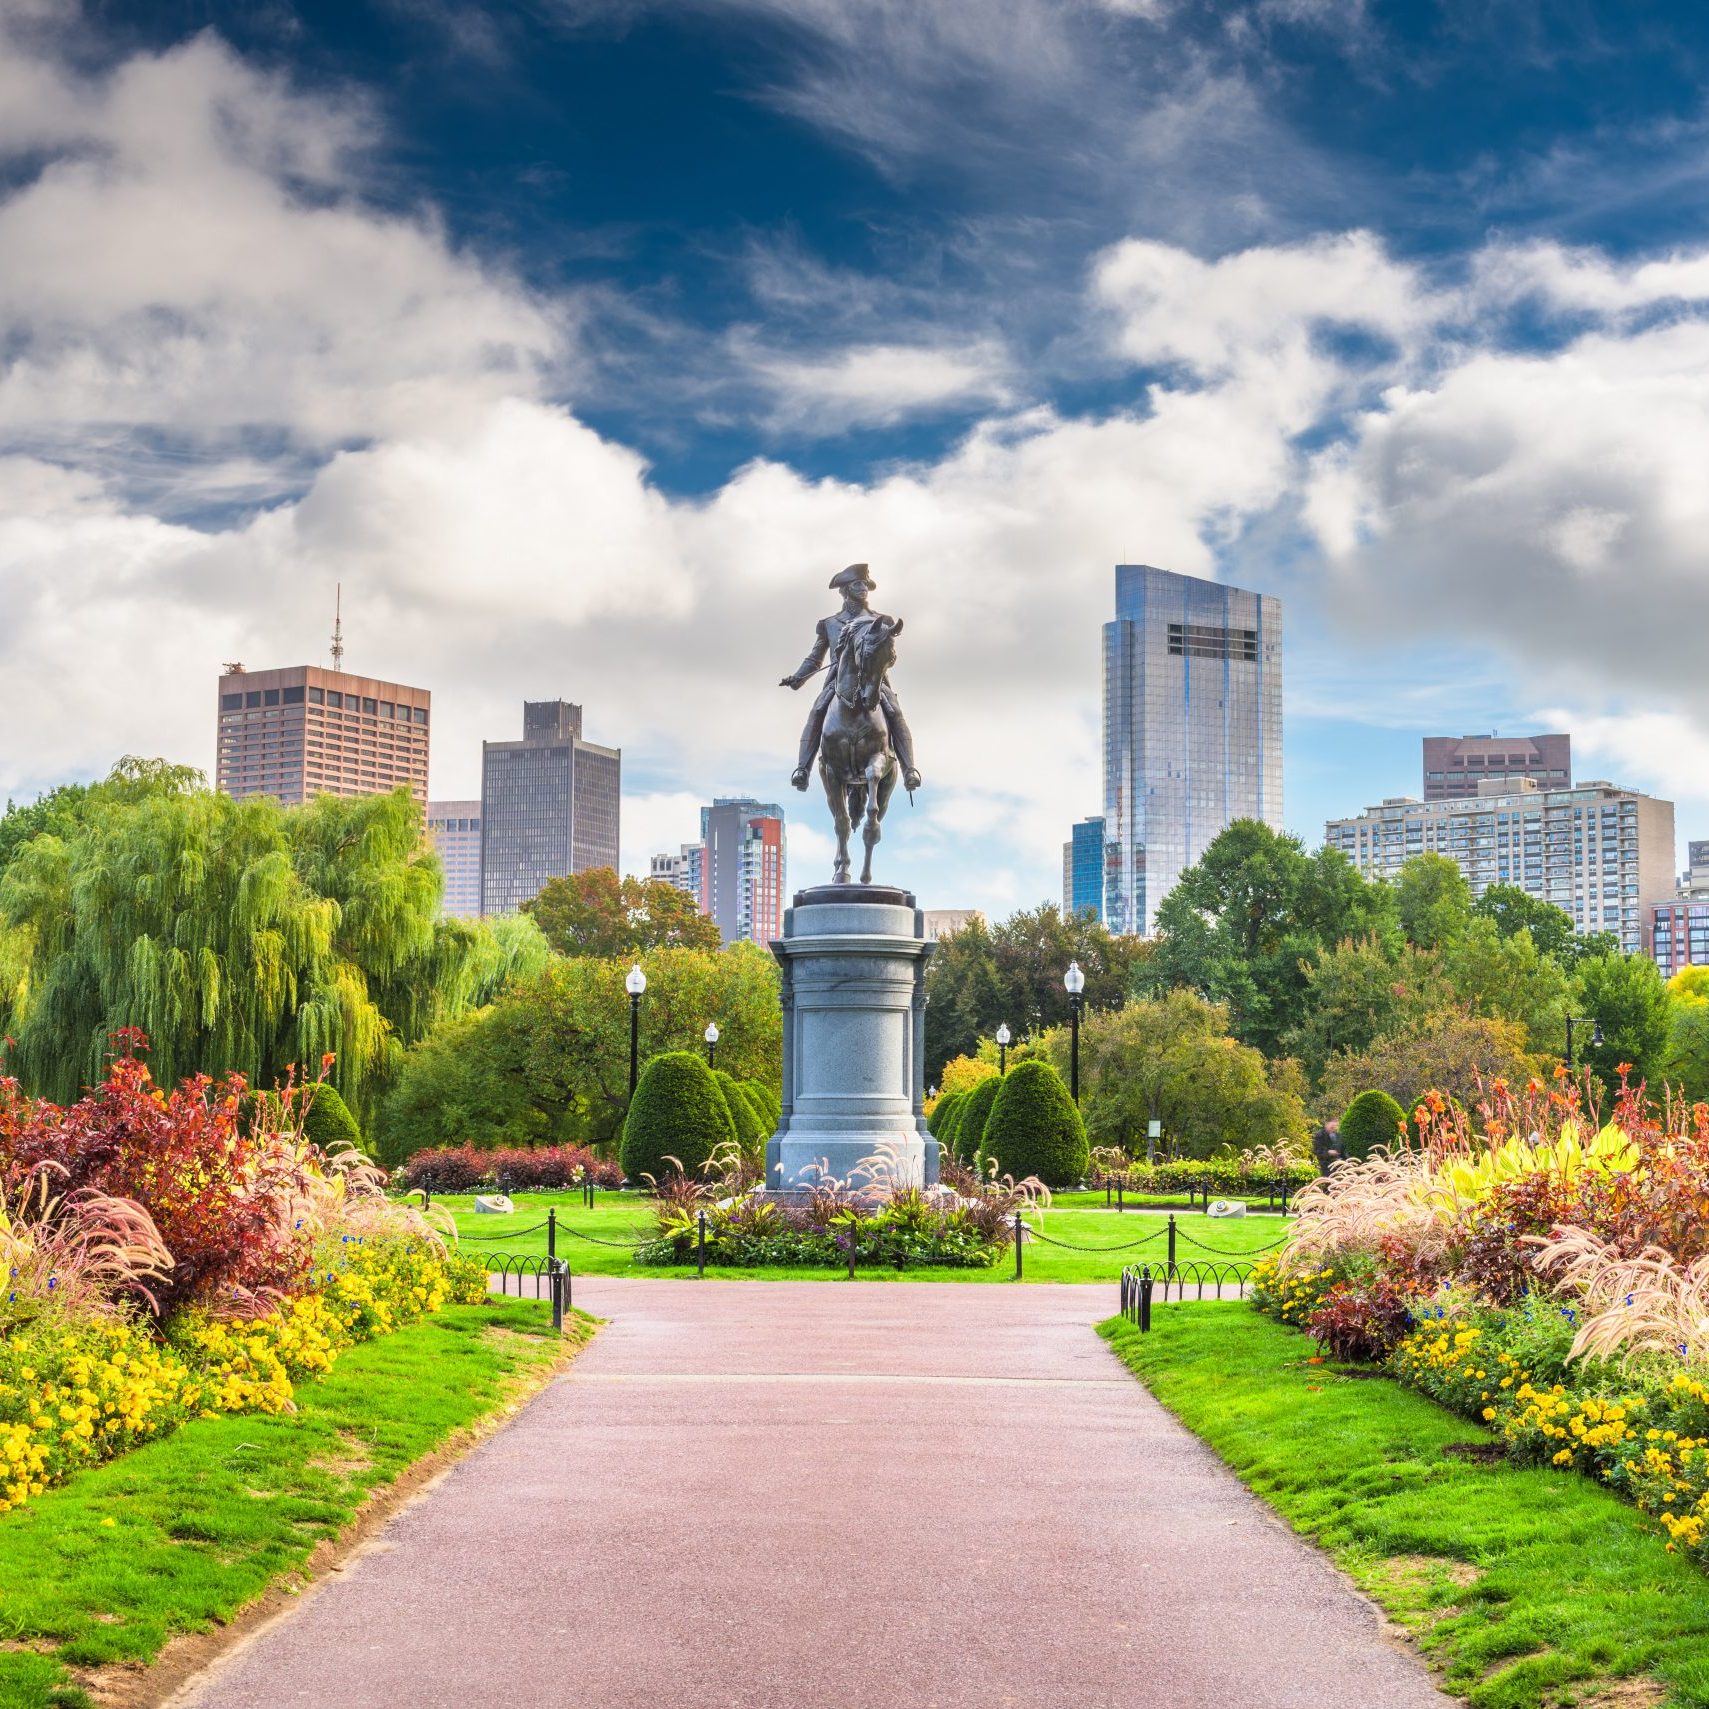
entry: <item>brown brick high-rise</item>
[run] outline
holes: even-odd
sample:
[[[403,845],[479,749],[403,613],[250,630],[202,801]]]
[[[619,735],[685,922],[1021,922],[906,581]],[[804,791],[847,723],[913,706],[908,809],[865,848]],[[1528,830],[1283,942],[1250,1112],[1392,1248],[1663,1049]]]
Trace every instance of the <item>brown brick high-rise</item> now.
[[[260,672],[231,668],[219,680],[216,786],[235,797],[265,794],[293,806],[322,793],[352,797],[385,793],[402,784],[424,805],[427,795],[431,694],[427,690],[307,665]]]

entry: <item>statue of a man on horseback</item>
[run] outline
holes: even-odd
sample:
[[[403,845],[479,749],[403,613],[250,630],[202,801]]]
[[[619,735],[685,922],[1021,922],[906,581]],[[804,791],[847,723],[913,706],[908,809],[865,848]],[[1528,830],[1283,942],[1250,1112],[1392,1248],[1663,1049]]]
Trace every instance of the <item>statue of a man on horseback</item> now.
[[[815,754],[836,827],[838,844],[834,876],[839,883],[849,879],[849,840],[854,821],[864,819],[862,835],[867,853],[860,882],[871,882],[872,849],[880,836],[880,824],[899,777],[910,794],[921,785],[910,732],[888,677],[902,620],[870,611],[869,598],[874,585],[866,564],[854,564],[831,579],[830,586],[844,595],[841,610],[818,623],[814,646],[797,670],[780,683],[795,690],[828,662],[830,671],[806,722],[792,783],[805,791]]]

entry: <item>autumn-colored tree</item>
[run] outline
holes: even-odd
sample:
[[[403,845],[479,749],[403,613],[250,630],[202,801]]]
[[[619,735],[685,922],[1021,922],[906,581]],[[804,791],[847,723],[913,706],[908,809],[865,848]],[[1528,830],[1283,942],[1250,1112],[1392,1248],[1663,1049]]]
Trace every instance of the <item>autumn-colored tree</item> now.
[[[1513,1021],[1442,1011],[1419,1019],[1361,1051],[1340,1052],[1331,1058],[1322,1077],[1317,1106],[1324,1115],[1339,1117],[1356,1095],[1372,1087],[1385,1091],[1406,1110],[1428,1091],[1440,1091],[1468,1107],[1476,1107],[1483,1087],[1498,1077],[1516,1086],[1549,1068],[1548,1060],[1527,1054],[1524,1026]]]
[[[612,868],[605,867],[549,880],[523,910],[534,918],[550,946],[565,955],[601,958],[636,957],[657,948],[717,949],[721,941],[717,925],[700,912],[694,899],[671,883],[618,875]]]

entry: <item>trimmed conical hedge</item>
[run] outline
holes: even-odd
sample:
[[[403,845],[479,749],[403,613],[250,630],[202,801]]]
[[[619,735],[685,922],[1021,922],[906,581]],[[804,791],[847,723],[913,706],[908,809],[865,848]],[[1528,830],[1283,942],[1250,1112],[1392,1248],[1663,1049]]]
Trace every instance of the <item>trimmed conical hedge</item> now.
[[[737,1139],[735,1123],[718,1082],[697,1051],[677,1051],[653,1057],[642,1072],[624,1126],[619,1156],[626,1176],[633,1184],[642,1185],[646,1176],[660,1181],[677,1166],[665,1160],[673,1157],[687,1175],[695,1175],[713,1151]]]
[[[1032,1175],[1052,1188],[1071,1185],[1084,1178],[1089,1162],[1089,1150],[1083,1122],[1060,1076],[1045,1062],[1030,1060],[1017,1065],[1002,1079],[984,1129],[979,1161],[994,1160],[998,1174],[1020,1180]]]
[[[1406,1113],[1394,1098],[1380,1088],[1359,1093],[1347,1107],[1339,1126],[1339,1145],[1344,1157],[1364,1159],[1377,1145],[1395,1148]]]
[[[723,1093],[733,1121],[739,1143],[745,1153],[751,1153],[759,1147],[769,1135],[770,1130],[756,1109],[746,1088],[725,1071],[714,1069],[714,1077]]]
[[[958,1114],[954,1145],[955,1155],[964,1163],[974,1164],[981,1147],[990,1113],[1001,1087],[1003,1076],[993,1074],[978,1082],[967,1094]]]
[[[304,1137],[327,1153],[346,1147],[362,1148],[363,1142],[360,1128],[341,1095],[330,1083],[323,1082],[313,1088],[303,1124]]]
[[[932,1136],[940,1141],[940,1145],[947,1147],[955,1113],[965,1099],[965,1092],[948,1092],[939,1097],[927,1119],[927,1127]]]
[[[775,1131],[781,1119],[781,1100],[769,1085],[759,1080],[751,1079],[740,1083],[759,1116],[766,1125],[768,1134]]]

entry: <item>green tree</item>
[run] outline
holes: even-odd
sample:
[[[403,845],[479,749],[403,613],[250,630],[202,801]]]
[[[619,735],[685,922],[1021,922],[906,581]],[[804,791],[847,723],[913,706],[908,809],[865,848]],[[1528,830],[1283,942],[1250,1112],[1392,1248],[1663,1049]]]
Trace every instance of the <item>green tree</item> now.
[[[1491,920],[1504,938],[1527,929],[1539,954],[1570,972],[1586,957],[1618,952],[1618,941],[1612,932],[1586,934],[1575,931],[1571,916],[1564,910],[1511,885],[1491,885],[1473,905],[1474,916]]]
[[[751,1156],[763,1147],[770,1134],[770,1127],[764,1122],[742,1086],[724,1068],[713,1069],[714,1077],[723,1093],[733,1121],[738,1141],[745,1155]]]
[[[382,1103],[377,1129],[379,1160],[394,1168],[420,1149],[468,1143],[483,1150],[502,1145],[527,1145],[578,1135],[558,1131],[562,1112],[542,1107],[530,1076],[531,1031],[528,1011],[519,1003],[499,1003],[447,1020],[407,1053],[394,1086]]]
[[[1300,1059],[1311,1082],[1318,1083],[1330,1058],[1338,1051],[1359,1051],[1428,1013],[1447,1006],[1452,996],[1438,956],[1405,944],[1391,945],[1372,934],[1319,950],[1303,969],[1305,981],[1300,1022],[1283,1039],[1284,1048]]]
[[[710,1156],[736,1142],[738,1134],[728,1105],[713,1074],[697,1051],[671,1051],[652,1058],[643,1070],[623,1128],[620,1156],[625,1175],[631,1183],[641,1184],[650,1176],[656,1183],[679,1170],[694,1177]]]
[[[1173,991],[1155,999],[1135,999],[1124,1008],[1087,1017],[1081,1028],[1081,1105],[1090,1142],[1144,1155],[1149,1120],[1158,1119],[1170,1154],[1202,1159],[1225,1149],[1300,1137],[1307,1127],[1303,1105],[1290,1075],[1229,1035],[1227,1010],[1185,991]],[[1063,1075],[1068,1072],[1071,1042],[1067,1029],[1053,1029],[1042,1041],[1043,1056]]]
[[[1659,968],[1648,956],[1614,954],[1587,958],[1577,969],[1574,984],[1574,1014],[1593,1018],[1600,1026],[1604,1043],[1595,1046],[1580,1035],[1574,1039],[1581,1059],[1607,1084],[1613,1085],[1618,1077],[1617,1064],[1630,1064],[1633,1077],[1660,1082],[1667,1063],[1673,1008]]]
[[[1396,1148],[1407,1113],[1395,1099],[1381,1089],[1368,1089],[1355,1096],[1341,1117],[1337,1142],[1345,1157],[1366,1159],[1377,1146]]]
[[[0,999],[0,1029],[16,1037],[12,1067],[30,1089],[65,1102],[98,1077],[114,1030],[138,1027],[149,1036],[155,1077],[167,1085],[192,1072],[243,1072],[254,1084],[271,1085],[293,1062],[312,1070],[330,1052],[334,1082],[358,1111],[368,1107],[407,1047],[440,1020],[479,1002],[505,970],[506,947],[485,927],[438,920],[442,881],[437,858],[425,844],[420,809],[405,793],[284,808],[267,797],[238,800],[197,786],[195,774],[151,762],[133,762],[87,794],[61,833],[42,831],[21,845],[0,877],[0,907],[12,979]]]
[[[551,947],[566,955],[634,959],[656,948],[718,949],[721,939],[715,922],[701,914],[694,900],[675,886],[659,880],[620,876],[607,867],[549,880],[523,910],[534,918]]]
[[[1148,951],[1138,940],[1114,936],[1091,915],[1065,916],[1054,903],[1019,912],[992,928],[980,917],[939,942],[927,969],[926,1076],[928,1083],[941,1083],[947,1063],[959,1056],[976,1056],[981,1038],[989,1038],[1005,1021],[1019,1038],[1068,1021],[1069,1005],[1063,978],[1071,962],[1077,962],[1086,979],[1082,1002],[1088,1011],[1120,1005],[1131,986],[1134,968]]]
[[[1709,1100],[1709,1000],[1676,1000],[1672,1012],[1665,1076],[1670,1085],[1677,1087],[1685,1097],[1695,1102]]]
[[[998,1173],[1021,1180],[1034,1175],[1048,1187],[1065,1187],[1084,1179],[1089,1163],[1089,1149],[1084,1126],[1061,1078],[1048,1064],[1038,1060],[1023,1062],[1003,1077],[986,1123],[980,1157],[987,1165],[994,1164]]]
[[[1494,921],[1480,916],[1473,919],[1443,951],[1442,966],[1459,1002],[1475,1014],[1520,1022],[1526,1029],[1528,1050],[1551,1051],[1562,1036],[1570,988],[1570,978],[1560,964],[1540,954],[1527,928],[1503,936]]]
[[[1228,1006],[1234,1036],[1270,1056],[1281,1054],[1282,1039],[1302,1023],[1307,979],[1303,968],[1317,952],[1351,938],[1375,935],[1387,942],[1397,931],[1388,887],[1368,883],[1338,850],[1307,855],[1299,839],[1249,820],[1235,822],[1220,833],[1197,864],[1186,869],[1157,912],[1158,941],[1141,977],[1149,992],[1186,988]]]
[[[1474,1109],[1490,1081],[1498,1077],[1518,1085],[1544,1065],[1526,1052],[1524,1028],[1518,1023],[1447,1010],[1417,1019],[1361,1051],[1339,1051],[1326,1066],[1316,1105],[1325,1116],[1342,1111],[1359,1092],[1374,1087],[1384,1090],[1404,1108],[1411,1108],[1426,1092],[1437,1090]]]
[[[627,1106],[630,1002],[624,988],[626,959],[556,958],[501,1007],[527,1037],[525,1068],[535,1102],[567,1136],[596,1144],[617,1138]],[[664,948],[640,958],[649,983],[639,1006],[641,1056],[697,1044],[709,1018],[716,1018],[720,1029],[718,1059],[736,1078],[759,1078],[775,1086],[781,1071],[781,1014],[776,961],[758,945],[741,941],[719,951]]]
[[[1407,859],[1393,881],[1396,913],[1406,940],[1421,950],[1441,949],[1452,943],[1466,927],[1471,917],[1472,901],[1470,887],[1457,863],[1439,853],[1425,852]]]

